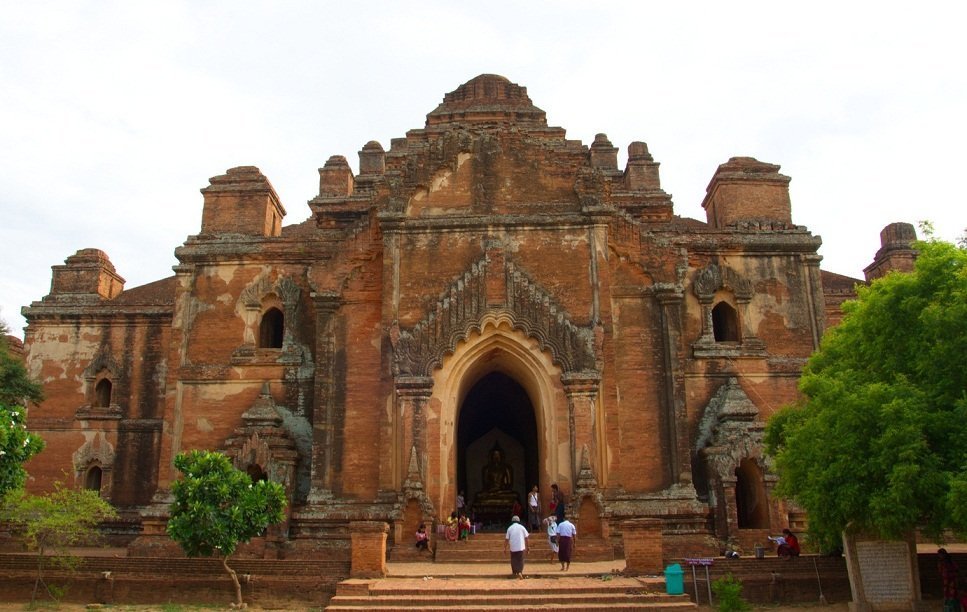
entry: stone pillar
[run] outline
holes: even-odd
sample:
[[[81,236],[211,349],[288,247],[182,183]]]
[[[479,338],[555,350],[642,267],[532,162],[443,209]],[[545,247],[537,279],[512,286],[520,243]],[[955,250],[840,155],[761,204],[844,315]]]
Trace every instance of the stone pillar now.
[[[311,485],[309,497],[310,502],[327,500],[332,496],[332,475],[335,447],[336,412],[334,392],[335,377],[334,366],[335,343],[334,338],[334,325],[335,315],[341,304],[341,298],[335,293],[312,293],[312,299],[315,307],[316,371],[314,386],[314,405],[312,413],[312,436],[313,444],[310,481]]]
[[[570,462],[569,471],[573,488],[577,481],[580,457],[577,453],[586,446],[589,452],[588,456],[593,474],[600,475],[600,465],[598,458],[598,451],[596,417],[598,387],[600,383],[600,376],[596,373],[583,372],[566,374],[562,378],[568,403],[569,426]]]
[[[702,328],[701,335],[698,342],[704,344],[715,344],[712,311],[712,305],[713,297],[704,295],[698,297],[702,313]]]
[[[411,449],[415,449],[418,471],[422,479],[426,477],[427,454],[426,449],[426,405],[432,393],[433,379],[429,377],[401,376],[396,378],[396,389],[400,421],[402,428],[402,439],[397,442],[398,448],[393,448],[393,454],[397,459],[399,483],[408,477],[408,460]]]
[[[350,577],[355,578],[370,578],[383,577],[387,574],[386,561],[386,545],[389,528],[388,524],[378,521],[355,521],[350,523],[351,543],[351,570]]]
[[[814,349],[818,348],[827,324],[826,317],[826,306],[825,299],[822,289],[822,279],[820,265],[822,257],[816,254],[801,255],[805,270],[805,279],[807,290],[808,305],[811,323]]]
[[[656,297],[660,305],[663,360],[663,420],[668,449],[668,453],[672,484],[691,486],[692,482],[690,447],[689,443],[685,402],[684,373],[684,353],[681,335],[682,330],[681,307],[683,296],[681,289],[676,286],[656,286]],[[707,326],[711,329],[711,310],[703,304],[703,311],[707,311]]]
[[[784,515],[784,504],[781,497],[775,495],[774,490],[778,482],[778,476],[766,473],[763,468],[763,483],[765,491],[769,514],[769,528],[770,532],[777,533],[782,529],[787,527],[795,529],[788,521],[788,517]]]
[[[622,535],[626,564],[625,573],[632,575],[657,575],[662,573],[664,566],[662,524],[661,519],[642,518],[629,520],[622,523]]]
[[[723,507],[726,524],[726,530],[723,535],[736,535],[738,528],[738,518],[736,492],[737,478],[733,477],[723,477],[721,484],[721,491],[722,499],[718,501]]]
[[[739,339],[741,344],[746,344],[747,342],[757,340],[750,325],[749,308],[751,301],[751,296],[747,295],[740,296],[736,294],[735,298],[739,329]]]

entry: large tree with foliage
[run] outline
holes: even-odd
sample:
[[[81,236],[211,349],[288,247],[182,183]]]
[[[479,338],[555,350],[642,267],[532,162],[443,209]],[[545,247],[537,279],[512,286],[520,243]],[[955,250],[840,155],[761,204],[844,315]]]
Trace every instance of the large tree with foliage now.
[[[810,532],[825,549],[836,546],[844,530],[857,530],[893,539],[916,527],[937,538],[947,529],[967,534],[967,248],[933,240],[916,244],[919,254],[913,273],[892,273],[859,290],[857,300],[845,303],[843,322],[825,334],[820,349],[810,358],[799,385],[805,400],[778,412],[769,422],[765,439],[779,475],[778,493],[797,501],[809,514]]]
[[[26,415],[24,406],[26,401],[39,402],[43,397],[40,385],[30,379],[22,362],[10,353],[5,336],[8,330],[5,324],[0,320],[0,498],[8,491],[22,487],[27,476],[22,465],[45,446],[41,438],[28,432],[25,425]]]
[[[241,588],[235,571],[229,567],[228,560],[239,545],[262,533],[268,526],[283,521],[286,502],[284,490],[280,484],[268,481],[253,482],[249,475],[235,468],[227,456],[215,452],[195,450],[177,455],[174,464],[184,475],[171,486],[175,500],[171,507],[167,530],[168,534],[179,543],[189,557],[217,555],[234,583],[237,606],[243,605]]]
[[[0,517],[12,524],[31,550],[35,551],[37,556],[37,571],[31,602],[35,601],[40,585],[44,586],[50,596],[56,600],[60,590],[44,581],[44,569],[49,562],[72,570],[78,559],[70,553],[68,548],[93,543],[98,535],[97,524],[116,517],[116,512],[110,504],[99,497],[97,492],[89,490],[75,490],[55,482],[54,491],[41,495],[31,495],[20,489],[12,490],[5,496]]]

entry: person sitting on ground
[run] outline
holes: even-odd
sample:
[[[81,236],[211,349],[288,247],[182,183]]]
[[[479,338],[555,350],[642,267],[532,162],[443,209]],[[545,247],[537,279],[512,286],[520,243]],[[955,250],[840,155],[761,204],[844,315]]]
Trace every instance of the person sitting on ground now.
[[[769,535],[768,539],[777,543],[777,556],[784,558],[798,557],[800,554],[800,546],[797,537],[788,529],[782,529],[782,536],[773,537]]]
[[[418,550],[425,551],[429,552],[428,539],[428,535],[426,531],[426,527],[425,523],[421,523],[415,535],[416,540],[415,545]]]

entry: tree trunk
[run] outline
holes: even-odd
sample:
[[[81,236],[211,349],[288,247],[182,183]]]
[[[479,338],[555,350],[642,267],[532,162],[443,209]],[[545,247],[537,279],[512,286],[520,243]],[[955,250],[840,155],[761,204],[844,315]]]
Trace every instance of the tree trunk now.
[[[43,541],[38,542],[38,556],[37,573],[31,599],[31,607],[35,602],[38,589],[40,584],[44,582],[43,579],[44,557],[45,550]]]
[[[230,576],[234,585],[236,596],[236,605],[240,608],[244,606],[243,601],[241,587],[235,571],[229,567],[227,561],[229,556],[225,556],[223,559],[223,566]]]

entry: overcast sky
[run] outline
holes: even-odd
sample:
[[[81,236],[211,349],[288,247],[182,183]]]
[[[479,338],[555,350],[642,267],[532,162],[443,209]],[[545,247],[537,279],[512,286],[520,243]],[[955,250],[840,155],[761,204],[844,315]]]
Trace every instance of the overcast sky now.
[[[790,177],[794,220],[822,238],[823,269],[861,278],[879,245],[879,232],[889,222],[931,220],[941,238],[955,240],[967,225],[961,181],[967,162],[967,41],[964,2],[500,2],[254,2],[0,1],[0,316],[22,337],[21,307],[48,294],[52,267],[83,247],[104,249],[129,288],[172,275],[175,248],[200,229],[202,198],[198,190],[231,166],[257,165],[273,183],[287,211],[286,225],[305,220],[318,189],[318,170],[330,155],[343,154],[357,170],[359,149],[370,139],[384,144],[420,126],[446,93],[480,73],[497,73],[523,86],[551,123],[588,145],[602,131],[619,147],[622,166],[629,142],[643,140],[661,166],[662,187],[672,195],[677,214],[705,220],[701,202],[715,167],[736,155],[781,165]]]

